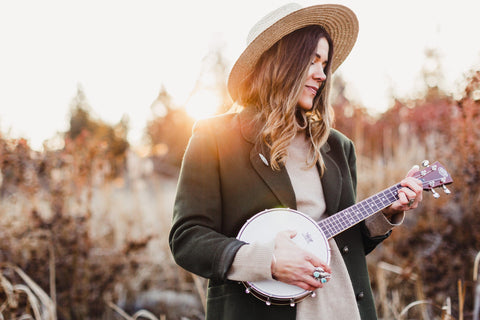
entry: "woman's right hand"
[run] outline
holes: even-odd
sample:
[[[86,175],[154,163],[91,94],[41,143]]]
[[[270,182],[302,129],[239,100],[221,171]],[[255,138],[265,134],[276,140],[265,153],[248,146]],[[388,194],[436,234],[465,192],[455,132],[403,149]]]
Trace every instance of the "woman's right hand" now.
[[[298,234],[294,231],[283,231],[278,233],[275,238],[274,257],[271,267],[272,275],[276,280],[289,284],[295,285],[309,291],[313,291],[319,288],[322,288],[324,284],[314,278],[313,273],[316,267],[320,267],[326,272],[331,273],[331,270],[329,266],[311,253],[301,248],[291,240]]]

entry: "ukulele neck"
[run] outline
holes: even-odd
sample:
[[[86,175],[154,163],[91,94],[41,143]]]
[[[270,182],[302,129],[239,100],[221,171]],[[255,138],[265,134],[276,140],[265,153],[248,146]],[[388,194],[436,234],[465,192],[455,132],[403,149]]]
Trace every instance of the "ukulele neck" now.
[[[398,191],[401,187],[401,184],[396,184],[358,203],[320,221],[318,224],[328,239],[329,239],[364,220],[379,211],[387,207],[397,200],[398,200]]]

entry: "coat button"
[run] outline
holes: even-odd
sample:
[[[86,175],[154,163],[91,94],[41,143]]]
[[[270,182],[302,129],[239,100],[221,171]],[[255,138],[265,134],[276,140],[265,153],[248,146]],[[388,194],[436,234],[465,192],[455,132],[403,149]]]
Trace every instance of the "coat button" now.
[[[346,254],[350,251],[349,250],[348,246],[344,246],[342,249],[342,253],[345,254]]]
[[[364,297],[365,296],[363,291],[359,292],[356,296],[356,300],[359,301],[363,299]]]

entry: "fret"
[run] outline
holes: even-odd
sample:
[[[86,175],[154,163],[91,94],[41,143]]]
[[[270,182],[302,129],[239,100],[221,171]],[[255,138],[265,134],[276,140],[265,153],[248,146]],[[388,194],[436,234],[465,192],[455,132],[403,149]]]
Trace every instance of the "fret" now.
[[[364,220],[374,214],[389,206],[398,199],[398,191],[402,188],[401,184],[396,184],[370,197],[323,220],[318,223],[320,227],[328,239]],[[435,165],[429,166],[430,170],[426,169],[413,175],[422,181],[423,189],[432,191],[437,199],[439,195],[435,193],[434,188],[440,186],[446,187],[444,185],[453,182],[447,171],[440,164],[436,163]],[[445,192],[450,193],[448,189]]]
[[[401,185],[397,184],[378,193],[364,200],[329,217],[320,221],[318,224],[328,239],[329,239],[360,222],[379,211],[387,207],[398,199],[398,191],[401,187]]]

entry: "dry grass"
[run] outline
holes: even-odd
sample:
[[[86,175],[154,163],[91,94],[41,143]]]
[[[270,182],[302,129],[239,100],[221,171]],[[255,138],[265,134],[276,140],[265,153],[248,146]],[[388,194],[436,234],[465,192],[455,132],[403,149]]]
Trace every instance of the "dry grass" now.
[[[127,154],[125,164],[105,155],[106,145],[81,134],[78,141],[67,141],[62,151],[31,152],[26,141],[0,139],[0,305],[0,319],[125,319],[198,320],[204,318],[206,280],[190,274],[176,266],[167,247],[176,179],[155,174],[151,159]],[[453,195],[435,200],[426,195],[422,205],[413,212],[409,212],[402,226],[396,228],[392,236],[367,257],[380,319],[410,319],[457,320],[477,319],[480,308],[480,285],[477,277],[480,241],[480,186],[477,182],[480,178],[480,72],[469,77],[463,97],[457,102],[433,89],[421,100],[399,102],[378,120],[372,120],[360,108],[350,105],[337,106],[337,127],[356,142],[358,158],[358,194],[360,200],[398,182],[412,166],[425,159],[442,161],[454,178]]]
[[[2,274],[0,274],[0,281],[2,292],[6,298],[0,309],[3,318],[12,319],[17,317],[22,318],[26,318],[29,316],[35,319],[53,320],[57,319],[56,312],[56,307],[55,303],[35,282],[18,267],[7,264],[0,266],[0,270],[2,270]],[[12,273],[13,272],[20,277],[23,283],[11,283],[4,274]],[[24,309],[20,307],[24,305]]]
[[[134,169],[123,178],[110,181],[106,180],[99,174],[92,179],[93,183],[80,186],[83,181],[71,181],[72,176],[67,167],[56,171],[56,185],[50,188],[60,190],[53,193],[38,187],[33,193],[11,188],[8,195],[0,198],[0,257],[2,281],[0,292],[0,314],[7,318],[31,315],[33,319],[117,319],[121,314],[112,311],[113,305],[136,318],[179,319],[184,316],[190,319],[199,319],[203,310],[193,278],[175,265],[168,248],[168,240],[176,179],[160,177],[147,170],[151,167],[148,159],[141,159],[131,154]],[[13,299],[10,288],[14,288],[16,296],[23,289],[23,299]],[[52,304],[58,315],[51,313]],[[137,171],[142,165],[146,171]]]
[[[25,194],[2,198],[1,213],[3,217],[1,238],[2,258],[8,257],[21,267],[4,264],[1,273],[0,312],[5,319],[12,316],[39,319],[57,319],[55,312],[59,307],[61,319],[140,319],[201,319],[205,304],[205,280],[189,274],[178,268],[171,257],[167,243],[176,181],[143,173],[131,174],[130,178],[104,183],[101,179],[87,191],[73,195],[73,191],[66,192],[61,215],[55,214],[51,205],[53,199],[40,191],[26,198]],[[440,304],[426,295],[422,276],[405,261],[400,266],[385,258],[389,253],[388,248],[380,248],[369,260],[379,311],[382,319],[453,319],[452,304],[449,296]],[[425,158],[419,142],[414,153],[405,148],[402,163],[386,162],[381,172],[386,174],[378,174],[380,161],[359,156],[359,193],[367,196],[397,182],[412,165]],[[64,304],[65,294],[57,291],[66,290],[59,278],[65,275],[65,267],[75,263],[90,270],[90,274],[78,273],[83,278],[77,281],[77,286],[90,289],[79,291],[101,290],[95,294],[97,307],[89,309],[82,305],[83,313],[69,314],[65,309],[78,305],[68,306],[57,304],[58,298]],[[394,234],[392,242],[401,237],[402,229]],[[104,286],[91,286],[90,281],[104,282]],[[435,208],[434,200],[426,200],[428,208]],[[190,314],[181,313],[187,307],[195,309]],[[406,223],[410,224],[417,217],[409,215]],[[72,255],[76,251],[85,258]],[[33,281],[26,273],[40,280]],[[79,272],[70,268],[66,271]],[[439,200],[442,206],[446,200]],[[74,232],[75,238],[69,237]],[[9,256],[4,255],[8,249]]]
[[[132,169],[124,178],[110,181],[103,178],[100,171],[93,175],[89,183],[75,180],[75,174],[65,168],[54,171],[56,184],[50,188],[56,192],[46,192],[42,187],[33,192],[11,193],[1,199],[0,213],[3,218],[1,222],[3,232],[0,236],[1,261],[17,264],[2,269],[2,289],[0,293],[1,314],[4,318],[29,316],[34,319],[173,319],[202,319],[205,305],[205,280],[187,273],[176,266],[168,249],[168,239],[176,180],[152,174],[149,159],[141,159],[132,155],[129,161]],[[381,319],[452,319],[452,303],[449,295],[440,302],[426,294],[425,283],[416,261],[405,259],[399,264],[388,258],[395,249],[385,245],[368,258]],[[358,155],[359,199],[373,194],[399,181],[411,166],[430,156],[430,160],[435,160],[434,156],[419,140],[399,141],[400,146],[392,155],[374,158]],[[437,206],[444,206],[448,199],[439,200],[425,199],[425,208],[407,216],[406,227],[416,223],[421,215],[433,217],[438,210]],[[391,244],[409,234],[405,226],[393,233]],[[453,308],[460,309],[455,301]]]

